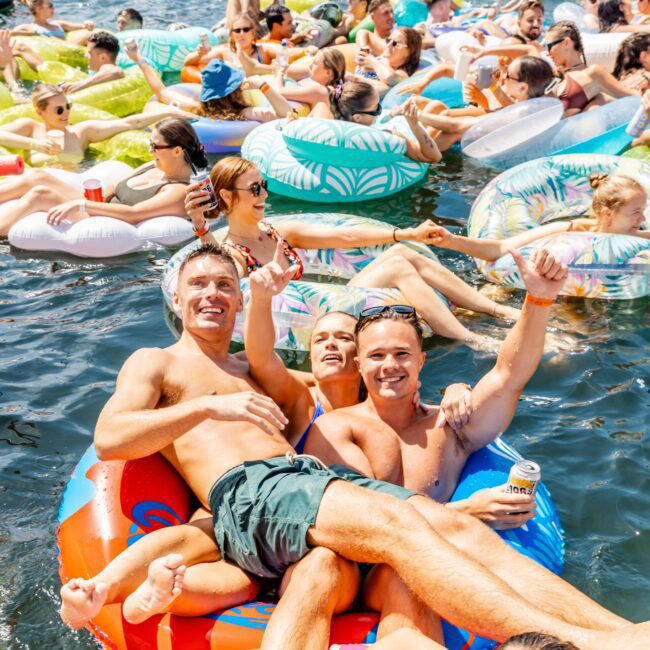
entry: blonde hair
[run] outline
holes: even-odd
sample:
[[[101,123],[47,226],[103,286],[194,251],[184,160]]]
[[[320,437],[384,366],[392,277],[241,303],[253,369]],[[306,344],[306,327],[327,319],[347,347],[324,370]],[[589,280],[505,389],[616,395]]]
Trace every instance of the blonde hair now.
[[[65,94],[60,88],[53,84],[39,84],[32,90],[32,102],[35,108],[42,111],[46,109],[48,103],[51,98],[60,96]]]
[[[237,51],[232,29],[235,23],[242,20],[248,22],[250,27],[252,28],[253,36],[253,47],[256,47],[256,39],[258,24],[256,20],[247,12],[240,12],[234,19],[229,27],[229,38],[228,42],[231,52],[236,52]]]
[[[37,8],[41,7],[45,2],[45,0],[27,0],[29,1],[25,3],[29,11],[34,15]]]
[[[234,156],[228,156],[218,161],[211,170],[210,176],[218,203],[218,210],[227,213],[232,206],[229,207],[220,195],[220,190],[233,190],[239,177],[246,172],[257,169],[256,164],[246,159]]]
[[[591,186],[594,190],[591,209],[591,214],[596,220],[600,227],[603,216],[603,210],[615,211],[627,202],[632,194],[636,192],[642,192],[645,196],[646,192],[642,185],[635,180],[627,176],[620,175],[612,176],[603,173],[591,175],[589,181]]]

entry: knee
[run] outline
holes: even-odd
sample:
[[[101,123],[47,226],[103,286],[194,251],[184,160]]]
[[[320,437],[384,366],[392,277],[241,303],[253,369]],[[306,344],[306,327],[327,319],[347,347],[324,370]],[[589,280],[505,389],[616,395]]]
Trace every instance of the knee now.
[[[52,176],[42,169],[33,168],[25,173],[24,180],[31,186],[35,186],[46,185],[52,180]]]
[[[23,198],[27,201],[42,201],[50,199],[56,199],[54,191],[50,188],[44,185],[39,184],[34,186],[26,192]]]
[[[398,246],[402,246],[399,244],[390,249],[391,254],[387,256],[386,260],[382,265],[383,269],[391,273],[393,276],[402,277],[413,273],[414,269],[411,263],[402,255],[400,250],[392,251]]]
[[[333,551],[324,547],[315,547],[310,551],[303,569],[306,578],[319,584],[328,583],[334,584],[338,583],[342,575],[342,566],[345,560],[339,556]]]

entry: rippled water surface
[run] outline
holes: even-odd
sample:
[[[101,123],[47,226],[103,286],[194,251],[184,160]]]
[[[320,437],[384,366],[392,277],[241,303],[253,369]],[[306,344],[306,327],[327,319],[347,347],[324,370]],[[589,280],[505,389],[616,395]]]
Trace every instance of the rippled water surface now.
[[[170,251],[162,250],[105,261],[83,261],[59,255],[38,256],[11,250],[5,243],[0,244],[0,620],[0,648],[95,648],[88,634],[69,632],[56,615],[58,587],[55,541],[56,513],[64,485],[91,438],[96,417],[112,390],[117,371],[128,355],[139,346],[167,346],[174,339],[164,323],[159,280]],[[648,442],[649,385],[649,299],[615,303],[568,300],[559,305],[553,335],[564,351],[546,357],[526,391],[507,437],[525,456],[538,461],[558,505],[567,534],[567,579],[603,604],[634,621],[650,619],[650,446]],[[432,168],[424,184],[397,197],[353,206],[327,206],[406,225],[434,216],[455,229],[463,229],[473,198],[493,174],[449,153],[444,163]],[[474,383],[492,364],[463,347],[439,339],[429,343],[423,378],[424,398],[436,400],[441,389],[453,380]],[[140,0],[131,4],[144,12],[148,27],[178,20],[207,25],[222,13],[221,3],[209,5],[194,0],[164,7]],[[94,18],[99,25],[112,25],[119,5],[114,3],[77,3],[57,0],[57,15],[73,19]],[[443,260],[470,282],[485,283],[469,261],[455,254],[442,254]],[[272,196],[270,213],[305,211],[298,202]],[[470,320],[470,326],[503,336],[505,328],[486,317]],[[519,304],[521,295],[507,297],[511,304]]]

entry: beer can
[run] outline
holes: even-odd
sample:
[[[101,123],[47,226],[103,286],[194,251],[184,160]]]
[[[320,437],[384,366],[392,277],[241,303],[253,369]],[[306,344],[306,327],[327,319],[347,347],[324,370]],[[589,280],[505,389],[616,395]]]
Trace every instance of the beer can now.
[[[649,116],[642,104],[637,110],[626,129],[626,133],[632,137],[637,138],[642,134],[649,122]]]
[[[534,496],[541,478],[541,470],[538,464],[528,460],[523,459],[516,462],[511,468],[505,490],[506,493],[524,494]]]
[[[191,184],[198,184],[201,186],[197,189],[210,191],[210,198],[203,204],[200,207],[205,210],[211,210],[217,208],[217,199],[209,174],[209,170],[201,170],[191,175],[190,180]]]
[[[137,48],[137,43],[135,39],[131,37],[127,37],[124,42],[126,49],[129,51],[133,51]]]
[[[211,43],[208,34],[204,33],[203,32],[200,36],[200,41],[204,48],[209,49],[211,48]]]

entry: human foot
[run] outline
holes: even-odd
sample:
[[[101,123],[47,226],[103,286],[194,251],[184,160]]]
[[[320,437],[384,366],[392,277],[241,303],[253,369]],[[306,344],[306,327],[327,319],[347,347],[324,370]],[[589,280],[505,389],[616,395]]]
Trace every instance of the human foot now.
[[[70,628],[77,629],[83,627],[95,616],[99,613],[107,597],[107,584],[78,578],[71,580],[62,587],[60,593],[62,602],[60,613],[62,619]]]
[[[178,554],[171,554],[155,560],[149,566],[147,579],[131,594],[125,600],[123,606],[123,616],[129,623],[136,624],[144,621],[163,610],[180,595],[186,568],[182,563],[184,558]]]
[[[499,304],[497,303],[494,309],[493,315],[498,318],[514,321],[518,320],[521,312],[519,309],[505,305]]]

